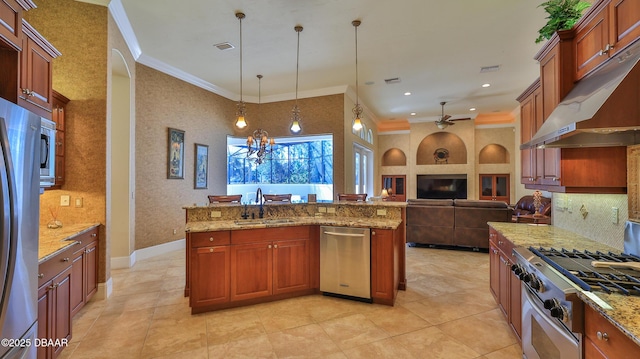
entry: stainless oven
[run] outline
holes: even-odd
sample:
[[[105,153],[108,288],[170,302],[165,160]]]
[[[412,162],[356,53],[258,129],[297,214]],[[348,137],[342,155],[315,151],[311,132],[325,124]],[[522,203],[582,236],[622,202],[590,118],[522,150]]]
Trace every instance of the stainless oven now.
[[[55,158],[56,136],[56,126],[55,122],[49,120],[41,117],[40,151],[40,187],[49,187],[55,185]]]
[[[583,304],[577,295],[577,288],[557,271],[527,249],[516,247],[513,251],[517,263],[512,267],[513,273],[521,278],[522,292],[522,346],[524,359],[580,359],[582,355],[582,337],[584,323],[583,316]]]

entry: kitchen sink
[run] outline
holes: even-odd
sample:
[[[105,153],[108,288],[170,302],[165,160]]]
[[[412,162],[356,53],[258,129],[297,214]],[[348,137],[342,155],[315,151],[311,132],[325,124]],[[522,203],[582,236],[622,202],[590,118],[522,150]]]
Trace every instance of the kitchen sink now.
[[[234,221],[235,224],[240,225],[260,225],[279,224],[292,223],[295,221],[291,219],[283,219],[279,218],[277,219],[256,219],[238,220]]]

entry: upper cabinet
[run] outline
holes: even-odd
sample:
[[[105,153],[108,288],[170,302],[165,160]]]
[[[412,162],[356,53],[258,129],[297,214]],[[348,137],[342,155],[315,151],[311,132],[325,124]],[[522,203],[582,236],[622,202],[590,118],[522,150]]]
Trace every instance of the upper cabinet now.
[[[0,66],[3,70],[0,76],[0,96],[48,119],[52,119],[52,60],[62,54],[54,47],[27,22],[22,17],[23,11],[36,6],[29,0],[0,0]]]
[[[576,34],[574,42],[576,57],[575,80],[579,80],[603,63],[623,50],[640,37],[640,3],[636,0],[605,0],[595,4],[578,24],[575,30]]]

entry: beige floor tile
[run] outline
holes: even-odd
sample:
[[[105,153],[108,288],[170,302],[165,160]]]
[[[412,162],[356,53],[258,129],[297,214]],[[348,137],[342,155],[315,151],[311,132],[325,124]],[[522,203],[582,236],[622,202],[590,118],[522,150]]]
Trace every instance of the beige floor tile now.
[[[189,301],[189,297],[184,297],[184,288],[180,288],[180,289],[168,291],[163,291],[159,293],[159,297],[157,302],[157,306],[176,305],[178,304],[184,306],[188,306]]]
[[[344,351],[345,355],[350,359],[403,359],[416,358],[397,341],[390,338],[362,345],[354,348],[348,349]]]
[[[207,328],[205,316],[184,316],[180,319],[173,317],[168,317],[157,319],[154,317],[149,327],[142,351],[142,358],[152,358],[157,356],[196,350],[207,347]]]
[[[371,320],[376,325],[384,330],[391,336],[393,336],[410,332],[428,327],[432,325],[429,321],[424,319],[405,308],[400,305],[397,305],[392,307],[386,306],[377,306],[376,309],[366,314],[367,318]]]
[[[319,324],[334,342],[343,350],[355,347],[383,339],[390,336],[383,329],[377,326],[363,314],[355,314],[350,316],[333,319],[319,323]]]
[[[266,334],[266,332],[263,325],[254,309],[241,308],[228,311],[224,311],[217,313],[213,313],[206,315],[207,335],[208,345],[227,343],[227,342],[254,337]]]
[[[193,350],[184,351],[184,352],[171,353],[164,355],[153,357],[153,359],[209,359],[208,348],[202,347],[197,349]],[[222,358],[221,356],[217,358]]]
[[[249,358],[262,359],[277,358],[274,350],[266,334],[244,339],[219,344],[209,345],[208,353],[209,358],[223,358],[227,359],[240,358]]]
[[[516,339],[500,310],[496,308],[490,311],[478,314],[438,325],[437,327],[447,334],[466,344],[466,345],[483,355],[517,343]]]
[[[144,293],[116,296],[115,296],[107,300],[104,310],[105,314],[120,313],[126,311],[139,310],[149,308],[155,308],[157,304],[160,292],[148,292]]]
[[[504,348],[500,349],[491,353],[485,354],[486,359],[522,359],[522,352],[521,348],[519,344],[514,344]]]
[[[457,340],[451,336],[444,333],[436,327],[430,327],[421,330],[394,337],[393,339],[408,351],[416,358],[443,359],[469,359],[478,357],[480,354],[476,352],[461,341]]]
[[[268,337],[273,347],[276,354],[279,359],[288,358],[324,358],[336,354],[343,354],[337,345],[318,324],[313,324],[268,334]]]

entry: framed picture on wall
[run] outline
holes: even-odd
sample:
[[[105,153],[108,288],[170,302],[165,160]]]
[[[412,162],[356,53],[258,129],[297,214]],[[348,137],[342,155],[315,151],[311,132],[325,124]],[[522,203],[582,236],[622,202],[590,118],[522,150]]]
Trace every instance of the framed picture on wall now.
[[[167,179],[184,179],[184,136],[185,132],[177,129],[169,128],[168,137],[168,162]]]
[[[194,187],[196,189],[206,189],[208,182],[208,145],[206,145],[195,143],[195,154]]]

